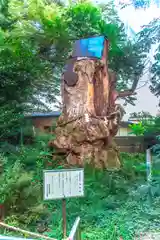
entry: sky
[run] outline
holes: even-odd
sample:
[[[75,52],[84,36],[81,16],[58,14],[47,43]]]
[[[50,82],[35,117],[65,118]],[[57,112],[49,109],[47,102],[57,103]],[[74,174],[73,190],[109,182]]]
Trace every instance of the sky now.
[[[149,88],[149,84],[146,84],[143,88],[142,86],[149,78],[150,77],[149,73],[146,73],[142,78],[139,83],[140,84],[136,87],[140,89],[138,90],[137,91],[137,101],[135,102],[135,106],[128,105],[125,107],[126,115],[124,116],[124,120],[126,120],[129,118],[129,114],[133,112],[137,112],[144,111],[150,112],[152,115],[156,115],[158,111],[158,98],[153,95],[150,91]],[[119,15],[122,20],[123,21],[131,27],[135,32],[139,32],[140,31],[142,26],[149,23],[153,18],[160,17],[160,8],[158,8],[153,4],[148,9],[144,10],[135,10],[134,7],[130,6],[122,10],[118,9]],[[151,51],[150,56],[152,60],[153,58],[153,51]],[[127,0],[123,0],[123,2],[126,1]]]
[[[153,18],[160,17],[160,8],[157,8],[156,5],[153,4],[147,9],[146,10],[140,9],[135,10],[133,6],[129,6],[123,9],[118,8],[118,6],[117,6],[120,18],[125,22],[129,24],[133,29],[136,32],[140,31],[142,26],[149,23]],[[123,1],[123,2],[126,2],[126,0]],[[118,3],[117,0],[116,2]]]

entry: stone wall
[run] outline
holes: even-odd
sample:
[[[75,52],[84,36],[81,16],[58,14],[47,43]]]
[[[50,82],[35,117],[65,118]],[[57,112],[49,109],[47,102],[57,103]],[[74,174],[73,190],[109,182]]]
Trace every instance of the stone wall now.
[[[115,137],[115,141],[119,148],[121,152],[126,152],[133,153],[140,152],[144,152],[145,148],[144,150],[144,139],[143,137],[133,136],[129,136],[125,137],[126,136],[122,137]]]

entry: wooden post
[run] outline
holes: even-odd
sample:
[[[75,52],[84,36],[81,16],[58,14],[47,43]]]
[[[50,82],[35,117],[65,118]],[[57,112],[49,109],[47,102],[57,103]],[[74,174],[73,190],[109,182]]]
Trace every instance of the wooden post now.
[[[20,131],[20,145],[23,146],[23,130],[21,126]]]
[[[0,205],[0,220],[1,222],[4,218],[4,204],[2,202]]]
[[[33,125],[32,127],[33,135],[35,138],[36,134],[35,127]]]
[[[80,226],[78,226],[77,233],[77,240],[81,240],[81,231]]]
[[[63,236],[64,240],[65,239],[67,235],[67,225],[66,221],[67,223],[66,216],[66,199],[62,199],[62,218],[63,218],[62,222]]]

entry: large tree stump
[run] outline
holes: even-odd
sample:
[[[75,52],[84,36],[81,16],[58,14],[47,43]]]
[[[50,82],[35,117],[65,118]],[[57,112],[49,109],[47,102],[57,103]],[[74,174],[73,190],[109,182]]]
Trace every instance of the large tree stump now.
[[[61,152],[65,153],[66,155],[67,162],[72,165],[78,165],[82,166],[86,163],[90,163],[96,167],[101,168],[119,168],[120,166],[118,149],[112,144],[112,139],[117,133],[120,121],[124,113],[123,107],[115,104],[115,98],[117,97],[115,89],[115,74],[108,70],[106,61],[107,55],[107,41],[104,41],[102,58],[98,59],[98,58],[81,57],[72,58],[68,63],[66,71],[63,75],[62,80],[62,90],[63,110],[57,124],[56,132],[56,139],[50,142],[50,146],[54,146]]]

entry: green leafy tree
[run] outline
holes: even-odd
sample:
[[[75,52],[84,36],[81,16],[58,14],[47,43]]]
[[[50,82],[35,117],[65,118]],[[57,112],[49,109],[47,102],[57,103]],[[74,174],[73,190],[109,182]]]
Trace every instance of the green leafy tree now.
[[[152,116],[149,112],[142,111],[140,112],[134,112],[130,114],[130,120],[135,119],[140,122],[139,123],[131,124],[129,125],[133,133],[138,136],[139,135],[148,136],[146,135],[154,136],[157,131],[158,133],[159,129],[159,124],[160,118]]]
[[[49,20],[47,23],[47,19],[50,9],[43,8],[43,1],[36,5],[36,1],[29,1],[26,7],[24,2],[14,1],[8,1],[5,12],[2,8],[1,10],[4,16],[8,17],[10,24],[9,23],[1,27],[0,32],[0,78],[1,78],[0,85],[0,92],[1,120],[0,134],[1,138],[7,136],[12,129],[17,127],[18,121],[20,125],[21,116],[26,112],[33,111],[37,109],[46,110],[48,105],[44,104],[43,98],[47,99],[46,101],[54,102],[59,86],[57,83],[57,79],[54,75],[52,67],[52,63],[49,58],[47,60],[43,51],[46,46],[50,46],[54,39],[55,43],[59,38],[63,39],[65,25],[63,23],[63,31],[59,28],[62,23],[60,19],[61,11],[56,10],[52,25],[49,30]],[[59,35],[57,35],[57,29],[59,29]],[[56,33],[58,38],[55,38]],[[52,30],[52,37],[50,33]],[[37,14],[33,13],[37,12]]]
[[[142,112],[135,112],[131,113],[129,118],[132,119],[134,118],[135,119],[139,121],[152,120],[153,118],[153,117],[150,113],[145,111],[140,111]]]
[[[139,43],[130,41],[126,36],[124,26],[120,20],[112,2],[110,4],[97,6],[87,1],[84,1],[65,6],[60,1],[56,2],[40,0],[19,1],[17,0],[9,0],[2,3],[0,11],[4,21],[1,21],[0,36],[0,76],[1,80],[0,85],[0,105],[2,109],[3,118],[1,121],[0,136],[6,136],[15,125],[24,113],[34,111],[50,111],[50,103],[57,103],[57,98],[60,94],[60,78],[63,68],[72,48],[72,42],[76,39],[97,34],[102,34],[108,37],[110,41],[109,54],[109,67],[116,71],[118,76],[118,84],[117,89],[122,90],[128,88],[143,75],[144,61],[146,56],[143,52],[143,49]],[[126,98],[127,101],[134,104],[134,98]],[[6,125],[2,124],[4,119],[8,119],[8,123],[4,121]],[[16,116],[20,116],[16,121]]]
[[[154,59],[152,63],[150,65],[149,71],[151,72],[151,76],[150,83],[151,81],[150,89],[153,94],[158,97],[160,94],[160,18],[158,17],[159,18],[155,18],[148,24],[143,26],[142,31],[140,31],[139,36],[139,42],[142,48],[143,48],[143,52],[149,54],[152,49],[154,51],[153,55]],[[135,9],[146,9],[150,7],[153,4],[157,6],[157,8],[160,8],[160,1],[158,0],[150,1],[152,0],[137,0],[135,1],[131,1],[131,5],[135,7]]]
[[[147,25],[143,27],[143,29],[139,34],[139,40],[144,49],[144,52],[149,53],[154,47],[154,53],[153,55],[154,59],[149,70],[150,70],[151,74],[151,80],[150,78],[151,83],[150,88],[153,94],[157,96],[159,96],[160,94],[160,18],[157,18],[152,21]]]
[[[143,136],[145,131],[145,128],[141,122],[140,122],[136,124],[134,123],[135,124],[130,124],[129,126],[131,130],[130,134],[133,134],[137,136]]]
[[[160,1],[158,0],[150,1],[152,0],[134,0],[130,1],[128,4],[124,4],[124,7],[131,5],[134,6],[135,9],[144,9],[148,8],[153,4],[157,6],[158,7],[160,7]]]

